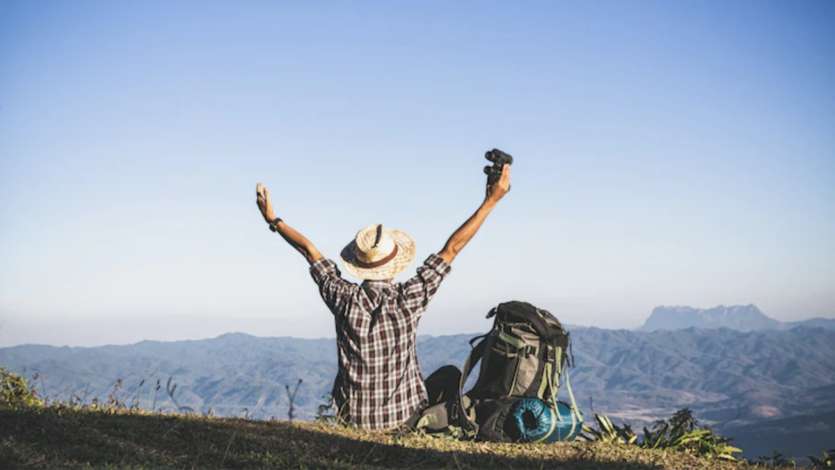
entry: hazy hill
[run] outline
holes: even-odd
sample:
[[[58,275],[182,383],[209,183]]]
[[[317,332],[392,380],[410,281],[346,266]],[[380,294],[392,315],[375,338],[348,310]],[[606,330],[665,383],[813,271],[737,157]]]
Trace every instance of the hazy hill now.
[[[734,436],[736,446],[745,449],[746,455],[753,456],[771,455],[774,449],[785,448],[785,442],[791,442],[794,456],[819,456],[822,450],[831,448],[835,439],[835,410],[829,412],[814,414],[806,414],[785,418],[759,421],[755,423],[737,427],[726,428],[727,433]],[[830,386],[830,393],[835,392]]]
[[[163,342],[147,341],[125,346],[79,347],[22,346],[0,349],[0,364],[31,377],[36,372],[40,376],[32,385],[45,396],[65,400],[74,395],[86,400],[94,398],[106,399],[117,379],[122,379],[124,386],[118,395],[126,400],[137,399],[142,407],[173,408],[174,404],[166,394],[165,383],[170,376],[178,386],[175,397],[179,403],[204,412],[212,411],[222,416],[248,415],[262,418],[286,414],[287,400],[283,386],[304,380],[296,401],[302,418],[312,418],[323,395],[329,392],[336,370],[336,349],[334,339],[301,339],[286,337],[260,338],[244,334],[233,333],[206,340]],[[155,391],[156,380],[162,380],[161,390]]]
[[[789,330],[742,332],[727,329],[642,332],[588,328],[572,329],[577,367],[572,371],[572,381],[582,409],[603,412],[638,426],[669,415],[684,405],[695,410],[697,417],[717,426],[721,432],[765,420],[835,411],[835,394],[826,392],[835,389],[835,330],[799,327]],[[46,396],[65,400],[74,394],[87,401],[94,397],[105,400],[117,378],[123,379],[123,388],[115,393],[123,401],[137,400],[144,408],[173,409],[173,402],[166,394],[165,383],[170,376],[177,385],[175,400],[196,410],[228,416],[286,417],[288,401],[283,386],[303,380],[296,403],[298,416],[310,419],[329,391],[337,368],[334,339],[261,338],[242,334],[228,334],[215,338],[196,341],[160,342],[146,341],[132,345],[85,348],[22,346],[0,349],[0,364],[29,377],[39,374],[33,385]],[[461,365],[469,350],[468,341],[473,334],[436,337],[421,336],[417,346],[424,376],[445,363]],[[792,455],[793,443],[786,439],[782,452]],[[161,388],[155,391],[157,379],[161,381]]]
[[[639,330],[647,331],[685,329],[690,327],[707,329],[726,328],[742,331],[750,331],[788,329],[799,326],[820,327],[831,329],[835,329],[835,319],[816,318],[808,320],[792,322],[781,322],[766,315],[756,306],[750,304],[729,306],[720,305],[709,309],[701,309],[685,306],[660,306],[655,308]]]

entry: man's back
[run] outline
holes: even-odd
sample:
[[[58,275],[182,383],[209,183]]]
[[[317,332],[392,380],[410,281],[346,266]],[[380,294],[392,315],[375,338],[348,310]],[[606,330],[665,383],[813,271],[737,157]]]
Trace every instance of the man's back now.
[[[426,393],[415,351],[416,330],[419,319],[451,267],[438,256],[433,254],[418,269],[418,274],[404,283],[395,283],[386,280],[366,281],[359,285],[344,280],[334,262],[324,258],[311,266],[311,275],[318,284],[321,296],[334,316],[337,339],[339,369],[332,392],[341,417],[363,428],[381,429],[394,427],[402,423],[418,410],[426,400]]]

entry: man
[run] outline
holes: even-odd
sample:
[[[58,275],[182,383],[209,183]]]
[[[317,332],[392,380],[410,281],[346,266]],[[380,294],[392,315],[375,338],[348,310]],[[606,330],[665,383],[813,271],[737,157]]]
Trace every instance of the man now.
[[[319,289],[322,298],[334,316],[338,351],[338,371],[332,393],[340,418],[359,427],[370,429],[388,429],[398,427],[417,415],[427,401],[427,393],[418,365],[415,346],[417,322],[449,270],[453,260],[475,234],[497,203],[510,190],[510,165],[504,165],[499,180],[487,188],[485,198],[477,210],[452,235],[439,253],[430,255],[412,278],[403,283],[394,283],[393,278],[411,263],[415,255],[415,242],[404,232],[387,229],[379,224],[369,226],[359,231],[354,239],[341,252],[344,269],[363,281],[360,285],[344,280],[334,261],[325,258],[309,240],[276,215],[267,188],[259,182],[256,188],[258,208],[271,230],[278,233],[310,263],[310,272]]]

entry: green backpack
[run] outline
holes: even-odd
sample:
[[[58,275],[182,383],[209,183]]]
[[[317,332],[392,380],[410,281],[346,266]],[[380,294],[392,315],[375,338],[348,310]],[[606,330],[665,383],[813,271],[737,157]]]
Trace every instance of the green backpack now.
[[[427,379],[427,385],[439,382],[441,376],[457,378],[456,393],[446,393],[442,403],[433,403],[430,390],[430,404],[417,423],[417,427],[430,431],[453,431],[458,437],[474,437],[480,440],[495,441],[541,441],[564,440],[572,438],[582,428],[582,415],[576,405],[568,377],[570,335],[553,315],[526,302],[511,301],[499,304],[488,313],[487,318],[495,317],[493,327],[487,334],[473,338],[470,342],[472,350],[461,371],[451,366],[442,367]],[[464,384],[479,360],[481,364],[476,384],[467,393],[463,393]],[[563,374],[571,405],[559,403],[557,398]],[[458,372],[450,375],[450,369]]]

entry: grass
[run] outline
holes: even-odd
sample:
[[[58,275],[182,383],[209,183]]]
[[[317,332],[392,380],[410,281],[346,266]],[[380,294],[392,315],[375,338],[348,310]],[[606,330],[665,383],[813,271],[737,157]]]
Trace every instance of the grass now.
[[[550,444],[510,444],[463,442],[416,434],[399,437],[389,434],[370,432],[322,423],[274,421],[256,421],[188,415],[173,415],[82,409],[63,406],[0,408],[0,468],[324,468],[346,469],[369,468],[439,468],[462,469],[503,468],[569,469],[736,469],[759,468],[748,464],[705,459],[684,452],[642,449],[638,447],[599,442],[581,442]]]

